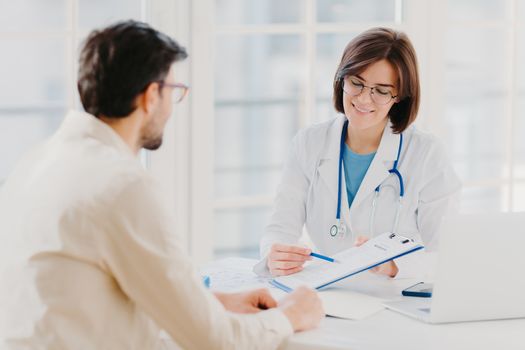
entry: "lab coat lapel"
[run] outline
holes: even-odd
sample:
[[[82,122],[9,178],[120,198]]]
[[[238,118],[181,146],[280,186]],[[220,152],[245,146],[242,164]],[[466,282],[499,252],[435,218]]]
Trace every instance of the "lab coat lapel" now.
[[[346,118],[344,117],[338,117],[332,124],[327,132],[326,139],[324,140],[325,146],[319,158],[318,172],[321,179],[329,189],[331,198],[330,200],[337,201],[338,192],[338,183],[339,159],[340,139],[343,125]],[[344,189],[344,181],[342,184],[342,189]],[[346,201],[346,207],[348,207],[348,205]]]
[[[389,176],[389,169],[391,169],[396,158],[398,149],[400,135],[392,132],[390,121],[385,127],[379,147],[373,160],[360,186],[350,209],[350,218],[354,215],[356,210],[363,201],[365,199]]]

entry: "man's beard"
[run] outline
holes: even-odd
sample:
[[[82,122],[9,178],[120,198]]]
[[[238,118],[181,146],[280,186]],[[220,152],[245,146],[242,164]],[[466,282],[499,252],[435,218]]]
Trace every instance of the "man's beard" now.
[[[155,138],[149,139],[144,140],[142,147],[145,149],[150,150],[157,150],[162,144],[162,135],[160,136]]]
[[[162,132],[158,133],[155,132],[154,128],[154,124],[152,123],[145,129],[141,138],[142,138],[142,146],[144,149],[151,150],[155,150],[157,149],[161,146],[162,142],[163,136]]]
[[[163,138],[163,134],[162,130],[158,131],[158,122],[154,117],[150,122],[142,131],[141,139],[143,148],[149,150],[156,150],[161,146]]]

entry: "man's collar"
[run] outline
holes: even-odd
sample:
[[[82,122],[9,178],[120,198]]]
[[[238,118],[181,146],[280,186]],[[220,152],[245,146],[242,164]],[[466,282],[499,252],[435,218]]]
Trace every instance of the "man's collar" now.
[[[63,123],[59,129],[70,130],[76,133],[80,136],[85,136],[92,137],[99,140],[105,144],[113,147],[125,154],[128,154],[135,158],[136,154],[131,149],[127,143],[108,125],[96,117],[88,113],[71,109],[67,114]]]

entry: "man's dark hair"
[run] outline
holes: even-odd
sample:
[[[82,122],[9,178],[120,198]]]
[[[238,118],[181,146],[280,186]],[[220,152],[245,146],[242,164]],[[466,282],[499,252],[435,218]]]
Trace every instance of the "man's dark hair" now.
[[[93,31],[86,40],[80,53],[77,88],[85,111],[97,117],[103,116],[113,118],[121,118],[127,116],[136,109],[135,99],[141,93],[153,82],[162,81],[168,73],[172,64],[187,57],[186,50],[168,36],[152,28],[146,23],[130,20],[112,25],[104,29]]]

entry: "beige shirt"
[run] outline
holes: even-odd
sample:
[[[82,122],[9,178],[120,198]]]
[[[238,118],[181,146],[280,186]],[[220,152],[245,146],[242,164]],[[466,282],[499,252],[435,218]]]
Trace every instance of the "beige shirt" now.
[[[181,348],[198,349],[275,349],[293,330],[281,310],[275,309],[249,315],[228,313],[212,294],[205,289],[182,244],[174,232],[171,213],[167,211],[160,190],[122,139],[108,126],[89,114],[71,111],[56,134],[21,160],[2,188],[0,194],[0,335],[5,343],[0,348],[29,349],[159,349],[159,329],[164,329]]]

